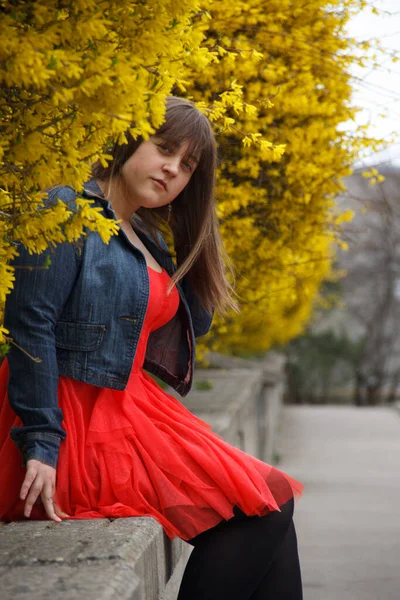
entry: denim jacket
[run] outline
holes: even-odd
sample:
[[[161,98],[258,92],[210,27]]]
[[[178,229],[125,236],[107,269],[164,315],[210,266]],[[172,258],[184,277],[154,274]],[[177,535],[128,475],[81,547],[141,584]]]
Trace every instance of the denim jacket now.
[[[146,312],[149,295],[149,278],[145,259],[141,251],[131,243],[121,229],[106,246],[97,233],[88,233],[80,246],[69,243],[63,243],[41,255],[31,255],[20,245],[20,255],[12,262],[17,268],[14,288],[7,298],[5,312],[5,325],[18,346],[42,362],[36,362],[13,344],[7,356],[9,367],[8,397],[12,408],[24,425],[12,428],[10,435],[21,451],[24,464],[31,458],[56,467],[60,443],[67,436],[62,426],[63,415],[58,405],[57,391],[59,374],[97,386],[123,390],[127,385]],[[167,383],[184,397],[191,388],[195,356],[195,338],[207,334],[213,318],[201,305],[186,275],[177,286],[180,296],[180,303],[176,315],[166,324],[150,334],[147,345],[144,368]],[[171,275],[176,268],[164,240],[159,236],[163,251],[146,235],[137,230],[138,235],[159,264]],[[92,198],[107,218],[116,219],[114,212],[95,181],[91,179],[85,186],[84,197]],[[49,193],[49,202],[61,199],[73,207],[77,194],[71,187],[61,187]],[[51,260],[50,268],[42,268],[47,255]]]

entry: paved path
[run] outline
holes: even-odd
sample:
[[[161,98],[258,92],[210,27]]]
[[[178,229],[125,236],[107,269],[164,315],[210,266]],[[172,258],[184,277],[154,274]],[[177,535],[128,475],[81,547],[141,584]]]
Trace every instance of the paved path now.
[[[295,514],[303,576],[304,600],[400,600],[400,413],[384,408],[364,408],[328,406],[324,407],[301,406],[297,407],[285,407],[278,450],[281,456],[279,467],[304,483],[306,487],[303,497],[296,505]]]

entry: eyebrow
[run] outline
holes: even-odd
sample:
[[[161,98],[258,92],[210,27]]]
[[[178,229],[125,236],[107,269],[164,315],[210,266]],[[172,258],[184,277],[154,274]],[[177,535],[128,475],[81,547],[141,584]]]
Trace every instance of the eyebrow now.
[[[188,159],[197,164],[198,164],[199,160],[199,158],[192,154],[190,154],[186,156]]]
[[[152,136],[162,142],[166,143],[170,146],[173,151],[177,151],[179,148],[186,140],[182,140],[182,142],[180,143],[173,142],[169,140],[165,137],[161,135],[160,136],[154,135],[156,136]],[[188,154],[185,154],[184,157],[185,157],[197,164],[199,163],[200,157],[199,157],[192,153]]]
[[[185,157],[194,162],[197,164],[199,163],[200,157],[192,153],[189,153],[184,155]]]

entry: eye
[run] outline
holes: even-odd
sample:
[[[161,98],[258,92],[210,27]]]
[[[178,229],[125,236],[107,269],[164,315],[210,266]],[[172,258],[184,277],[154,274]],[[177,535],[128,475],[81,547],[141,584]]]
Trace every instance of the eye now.
[[[193,169],[193,164],[189,161],[183,161],[182,163],[185,169],[189,170],[190,171],[194,170]]]
[[[160,143],[156,146],[161,150],[166,153],[170,153],[171,152],[171,148],[166,144],[164,143]]]

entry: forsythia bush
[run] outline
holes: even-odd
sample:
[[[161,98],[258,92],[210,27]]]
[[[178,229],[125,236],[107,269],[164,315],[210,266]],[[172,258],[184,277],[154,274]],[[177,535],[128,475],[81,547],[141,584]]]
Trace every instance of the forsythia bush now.
[[[360,10],[365,3],[355,0],[256,0],[229,2],[222,0],[127,0],[109,1],[79,0],[72,2],[49,0],[15,2],[3,0],[0,6],[0,96],[1,111],[0,166],[0,305],[13,285],[13,269],[8,265],[17,251],[15,241],[20,241],[32,252],[41,252],[50,245],[78,239],[85,227],[99,232],[105,243],[117,228],[83,200],[75,213],[62,203],[48,209],[43,202],[45,188],[61,182],[80,189],[96,159],[107,161],[106,147],[111,138],[124,142],[124,132],[130,125],[133,135],[149,136],[164,118],[164,97],[171,92],[193,97],[214,122],[221,150],[218,206],[224,240],[236,268],[241,315],[218,320],[208,343],[218,350],[265,350],[276,342],[284,342],[299,333],[308,317],[321,280],[330,272],[332,245],[341,218],[331,212],[332,198],[340,189],[340,178],[347,173],[362,144],[374,144],[360,132],[346,134],[339,126],[354,114],[350,101],[349,64],[360,59],[360,48],[344,36],[343,27],[352,11]],[[0,322],[0,344],[5,343],[7,333]]]
[[[220,52],[220,59],[202,73],[189,71],[190,91],[195,99],[207,106],[233,81],[243,87],[243,101],[251,106],[240,114],[231,109],[220,134],[221,164],[217,194],[224,239],[237,271],[237,287],[242,309],[240,316],[217,321],[212,331],[212,345],[215,350],[239,352],[262,351],[277,343],[284,343],[301,332],[307,322],[322,279],[335,277],[331,270],[335,241],[340,244],[340,222],[351,219],[351,213],[335,214],[333,198],[342,190],[341,178],[349,173],[351,165],[364,147],[377,148],[381,141],[369,139],[362,128],[350,132],[343,129],[343,123],[353,118],[356,110],[351,103],[351,80],[348,69],[353,62],[363,65],[371,51],[369,43],[358,43],[346,36],[345,26],[350,16],[367,4],[358,0],[237,0],[214,2],[211,9],[212,19],[206,30],[208,44]],[[241,60],[232,60],[236,52],[242,56]],[[264,140],[254,147],[253,140]],[[228,117],[235,118],[229,126]]]

